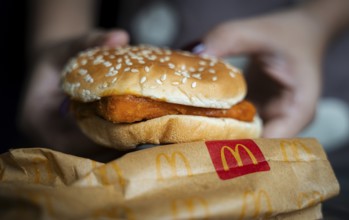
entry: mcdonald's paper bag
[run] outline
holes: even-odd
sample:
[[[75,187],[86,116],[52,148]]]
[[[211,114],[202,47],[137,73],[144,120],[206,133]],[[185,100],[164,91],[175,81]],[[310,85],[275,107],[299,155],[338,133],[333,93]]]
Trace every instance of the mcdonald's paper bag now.
[[[321,219],[321,203],[339,193],[339,185],[323,150],[319,143],[314,139],[251,139],[240,140],[211,141],[161,146],[130,153],[120,158],[105,164],[45,149],[34,148],[13,150],[0,156],[0,219],[202,219]]]

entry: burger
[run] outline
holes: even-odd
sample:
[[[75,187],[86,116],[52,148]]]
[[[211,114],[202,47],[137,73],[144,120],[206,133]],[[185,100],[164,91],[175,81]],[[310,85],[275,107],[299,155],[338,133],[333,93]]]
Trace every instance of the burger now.
[[[208,56],[200,56],[184,51],[174,50],[146,45],[128,46],[113,48],[94,48],[81,52],[69,61],[62,74],[62,88],[70,98],[71,110],[84,134],[98,144],[119,149],[131,149],[142,144],[158,144],[179,143],[203,140],[232,139],[243,138],[255,138],[260,136],[262,124],[253,104],[245,99],[247,88],[243,75],[240,70],[222,60]]]

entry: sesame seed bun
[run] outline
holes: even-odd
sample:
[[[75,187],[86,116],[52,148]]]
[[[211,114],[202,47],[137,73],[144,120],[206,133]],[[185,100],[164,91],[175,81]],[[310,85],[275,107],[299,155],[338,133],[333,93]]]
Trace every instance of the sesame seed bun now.
[[[247,88],[243,75],[238,69],[216,58],[195,55],[184,51],[177,51],[149,46],[129,46],[116,48],[95,48],[82,52],[68,63],[62,75],[62,88],[74,100],[80,102],[93,102],[109,96],[131,95],[150,98],[156,100],[183,105],[209,108],[228,109],[245,98]],[[113,123],[101,117],[94,113],[81,115],[75,111],[77,123],[86,135],[99,144],[119,149],[131,149],[141,144],[181,143],[201,140],[251,138],[260,137],[262,124],[257,114],[252,122],[245,122],[234,119],[184,115],[168,115],[143,121],[131,123]]]
[[[134,47],[112,48],[96,48],[81,53],[75,58],[70,61],[63,73],[63,88],[66,93],[70,95],[73,99],[84,102],[89,102],[97,100],[105,96],[130,94],[173,103],[200,107],[215,108],[229,108],[243,99],[246,94],[246,85],[243,77],[240,71],[236,68],[215,58],[197,56],[187,52],[170,50],[147,46]]]

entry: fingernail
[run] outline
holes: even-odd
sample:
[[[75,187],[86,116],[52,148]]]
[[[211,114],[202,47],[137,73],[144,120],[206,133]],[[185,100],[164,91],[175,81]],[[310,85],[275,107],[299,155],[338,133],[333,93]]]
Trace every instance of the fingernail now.
[[[205,50],[206,48],[204,44],[200,41],[195,41],[191,43],[183,47],[182,46],[182,50],[183,50],[191,52],[195,54],[202,54]]]
[[[62,116],[66,116],[68,114],[69,108],[69,98],[67,97],[65,98],[64,98],[63,102],[60,104],[59,111]]]

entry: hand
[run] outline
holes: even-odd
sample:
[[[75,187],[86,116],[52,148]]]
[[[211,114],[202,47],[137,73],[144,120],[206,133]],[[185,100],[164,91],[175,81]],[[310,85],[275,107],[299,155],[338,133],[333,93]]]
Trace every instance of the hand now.
[[[33,144],[37,146],[52,148],[63,152],[83,156],[89,156],[99,151],[100,147],[98,148],[82,134],[71,117],[67,112],[62,112],[62,107],[65,108],[68,106],[62,106],[66,97],[63,93],[60,87],[60,74],[68,60],[80,51],[90,47],[101,46],[108,46],[113,47],[127,44],[129,39],[128,35],[125,31],[117,30],[107,32],[97,31],[80,38],[51,47],[42,52],[34,66],[26,92],[24,94],[22,105],[19,115],[19,119],[20,127],[25,134],[33,140]]]
[[[313,118],[321,91],[321,66],[322,56],[326,41],[326,35],[323,28],[303,10],[298,9],[288,11],[251,19],[224,23],[215,28],[203,39],[204,53],[216,56],[222,56],[242,54],[250,55],[252,61],[247,69],[248,98],[256,104],[258,111],[264,122],[263,136],[270,138],[280,138],[293,137],[303,129]]]

